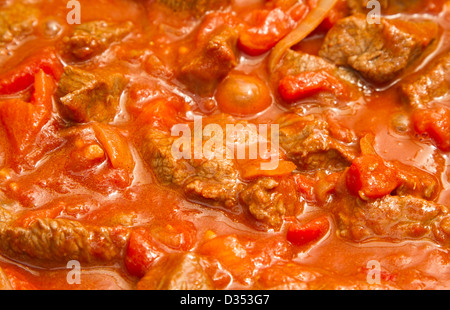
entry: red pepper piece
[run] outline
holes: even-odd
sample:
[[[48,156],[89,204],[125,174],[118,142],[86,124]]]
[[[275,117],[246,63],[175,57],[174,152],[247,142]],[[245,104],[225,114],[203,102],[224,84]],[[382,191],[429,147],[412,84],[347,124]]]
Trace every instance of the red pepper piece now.
[[[303,246],[311,243],[316,242],[322,238],[326,235],[330,228],[330,224],[328,219],[326,216],[322,216],[313,220],[302,225],[295,223],[290,225],[288,229],[287,236],[287,240],[293,244],[297,246]]]
[[[338,96],[346,95],[347,91],[343,83],[325,70],[305,72],[296,75],[287,75],[280,80],[278,89],[281,97],[287,102],[293,102],[313,95],[322,91],[326,91],[334,94]]]

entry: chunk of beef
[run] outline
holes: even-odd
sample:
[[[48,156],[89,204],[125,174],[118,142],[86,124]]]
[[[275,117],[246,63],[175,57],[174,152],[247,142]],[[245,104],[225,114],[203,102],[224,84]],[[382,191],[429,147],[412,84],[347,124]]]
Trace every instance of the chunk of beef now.
[[[69,120],[76,122],[88,122],[94,120],[99,122],[103,122],[112,120],[118,111],[120,96],[127,82],[126,78],[121,74],[105,69],[101,69],[94,72],[89,72],[70,66],[66,66],[64,73],[59,82],[56,94],[62,115]]]
[[[38,10],[28,5],[21,4],[16,2],[6,7],[0,9],[0,47],[1,47],[16,40],[22,39],[33,32],[34,28],[37,24],[38,18]]]
[[[385,83],[393,80],[424,52],[427,46],[438,36],[438,25],[432,22],[413,22],[401,20],[388,20],[382,18],[380,24],[375,23],[369,24],[365,15],[357,14],[338,21],[327,34],[318,55],[331,61],[339,66],[348,66],[354,69],[367,79],[376,83]]]
[[[327,60],[321,57],[289,49],[281,60],[279,65],[273,74],[273,80],[277,81],[285,76],[292,75],[297,75],[301,73],[313,71],[318,71],[324,69],[331,73],[338,78],[351,84],[357,84],[359,79],[354,73],[347,69],[339,67]]]
[[[237,64],[238,60],[236,47],[238,35],[238,31],[228,26],[223,26],[213,32],[205,42],[200,42],[195,51],[187,56],[187,58],[183,59],[180,71],[178,75],[179,80],[186,84],[190,91],[203,95],[211,95],[219,81],[225,77]]]
[[[357,242],[381,239],[389,241],[401,241],[407,239],[418,239],[425,238],[437,241],[436,237],[437,233],[442,231],[439,227],[442,220],[447,217],[448,211],[446,207],[423,199],[410,196],[389,196],[369,201],[363,201],[358,199],[352,200],[347,199],[333,204],[332,212],[336,215],[338,232],[341,237]],[[449,239],[447,235],[445,242],[448,243]]]
[[[157,0],[157,2],[166,6],[172,10],[176,12],[188,12],[192,14],[197,17],[202,15],[210,10],[218,9],[224,7],[231,2],[228,0]]]
[[[158,180],[164,185],[172,185],[183,188],[186,194],[195,199],[207,200],[211,203],[224,204],[227,206],[232,206],[237,204],[237,194],[243,185],[239,182],[239,173],[232,159],[222,158],[204,159],[176,159],[173,154],[172,148],[177,138],[171,137],[168,133],[151,129],[145,136],[141,149],[145,160],[153,169]]]
[[[322,115],[310,115],[302,116],[295,114],[288,114],[281,117],[278,121],[280,128],[280,145],[286,152],[288,158],[296,163],[299,168],[305,170],[313,170],[323,168],[335,170],[341,170],[347,166],[355,157],[357,153],[357,149],[352,145],[351,141],[340,141],[332,136],[328,122]]]
[[[137,284],[137,289],[150,290],[210,290],[215,288],[212,279],[207,273],[204,266],[202,266],[202,257],[192,253],[188,253],[184,254],[172,254],[158,262]]]
[[[185,184],[185,191],[188,196],[195,197],[201,197],[207,200],[213,200],[220,203],[222,202],[227,206],[233,206],[237,200],[237,195],[243,187],[238,178],[239,174],[233,162],[227,159],[219,160],[209,160],[205,159],[198,163],[193,164],[197,172],[195,176],[190,177]]]
[[[450,89],[450,53],[446,53],[434,62],[423,71],[416,74],[411,78],[404,80],[401,85],[401,93],[409,104],[414,108],[426,108],[430,102],[442,96],[447,95]]]
[[[72,56],[79,60],[86,60],[103,52],[113,43],[122,39],[132,31],[133,25],[131,22],[115,23],[110,23],[103,21],[91,21],[93,22],[88,22],[75,26],[73,31],[70,35],[63,38],[64,49],[67,54]]]
[[[202,158],[196,159],[192,153],[190,158],[176,158],[172,150],[172,146],[176,145],[177,137],[172,137],[166,132],[152,128],[146,131],[140,147],[141,154],[146,162],[153,170],[158,181],[164,186],[170,186],[183,191],[187,197],[199,203],[204,203],[214,206],[223,206],[230,209],[240,205],[248,208],[251,215],[264,225],[279,229],[285,215],[291,215],[301,211],[301,206],[297,205],[299,201],[294,186],[289,187],[288,183],[271,180],[259,181],[255,183],[246,184],[242,182],[239,168],[237,162],[231,157],[224,140],[224,154],[214,157],[206,157],[204,153]],[[206,139],[202,143],[206,144],[210,140]],[[191,150],[195,149],[193,144]]]
[[[110,262],[120,257],[127,241],[129,232],[125,228],[117,227],[86,226],[77,221],[62,219],[53,219],[45,218],[43,219],[37,219],[28,226],[24,227],[15,224],[13,219],[6,222],[0,222],[0,250],[3,255],[14,258],[19,258],[24,260],[33,259],[43,262],[49,261],[54,262],[59,262],[63,264],[72,259],[87,263],[100,261],[105,262]]]
[[[280,181],[270,178],[260,178],[253,182],[240,193],[240,197],[244,205],[248,207],[249,212],[258,220],[272,228],[279,229],[283,223],[284,217],[297,215],[298,213],[302,211],[302,207],[295,187],[288,184],[280,184]],[[288,187],[287,191],[282,190],[283,187]]]

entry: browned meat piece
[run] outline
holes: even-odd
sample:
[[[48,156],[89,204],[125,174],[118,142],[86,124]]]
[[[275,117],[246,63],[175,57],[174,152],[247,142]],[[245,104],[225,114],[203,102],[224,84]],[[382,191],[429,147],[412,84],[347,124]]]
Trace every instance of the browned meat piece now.
[[[195,16],[199,16],[203,15],[207,11],[220,8],[225,6],[229,4],[230,0],[157,0],[157,2],[163,4],[171,9],[176,12],[183,12],[187,11],[192,13]]]
[[[414,167],[405,165],[398,162],[392,162],[394,166],[398,169],[399,173],[399,178],[401,182],[400,186],[395,190],[395,194],[401,196],[405,196],[410,195],[428,200],[433,200],[438,196],[439,192],[439,181],[433,176],[427,172]]]
[[[334,203],[332,212],[336,215],[338,232],[341,237],[357,242],[381,239],[389,241],[400,241],[408,239],[417,239],[424,238],[435,240],[438,234],[445,235],[441,223],[442,219],[447,218],[448,211],[445,207],[435,203],[411,196],[386,196],[382,198],[366,202],[359,200],[347,200]],[[440,241],[448,244],[450,235],[448,235]]]
[[[383,83],[391,81],[407,68],[413,61],[419,58],[429,44],[438,36],[438,25],[432,22],[412,22],[401,20],[393,20],[381,19],[381,23],[369,24],[365,15],[359,14],[339,20],[327,34],[318,55],[331,61],[339,66],[348,66],[354,69],[367,79],[376,83]]]
[[[209,160],[205,158],[201,159],[175,159],[172,153],[172,147],[177,137],[172,137],[167,133],[156,130],[149,130],[145,137],[143,145],[141,147],[144,159],[150,164],[158,179],[163,185],[173,185],[177,187],[182,187],[187,195],[195,199],[205,199],[211,203],[225,204],[227,206],[232,206],[237,204],[237,194],[242,187],[239,180],[239,172],[235,166],[234,161],[225,157],[221,159],[216,158]]]
[[[428,103],[449,93],[450,87],[450,53],[446,53],[433,63],[423,72],[421,72],[417,75],[402,82],[401,89],[403,96],[411,106],[415,108],[426,108]]]
[[[13,220],[8,222],[0,222],[0,250],[3,255],[24,260],[33,259],[43,262],[47,261],[65,263],[72,259],[87,263],[100,261],[105,262],[112,261],[121,257],[121,254],[127,242],[129,232],[123,228],[119,227],[107,227],[85,226],[76,221],[61,219],[45,219],[38,219],[26,227],[22,227],[15,224]]]
[[[16,40],[22,39],[33,32],[34,28],[37,24],[38,13],[39,13],[37,9],[33,8],[29,5],[25,5],[20,3],[15,3],[11,5],[0,9],[0,47],[1,47]]]
[[[171,152],[171,146],[175,139],[167,136],[162,139],[160,137],[161,132],[152,132],[149,136],[148,144],[144,147],[148,150],[146,158],[148,158],[159,180],[164,183],[172,183],[173,185],[183,187],[186,194],[195,199],[205,199],[212,203],[224,204],[228,206],[236,205],[237,194],[242,187],[238,179],[238,172],[234,165],[233,161],[229,159],[197,160],[186,160],[182,159],[178,160],[174,158]]]
[[[182,185],[184,181],[188,176],[189,171],[184,162],[173,157],[171,146],[175,143],[175,138],[169,136],[166,132],[161,131],[154,129],[156,130],[149,130],[142,145],[140,147],[144,158],[153,170],[159,182],[163,185],[168,185],[173,184],[177,186]]]
[[[237,194],[243,187],[238,178],[239,174],[233,162],[233,161],[227,159],[215,160],[209,160],[205,159],[200,162],[192,162],[193,166],[196,170],[196,175],[189,178],[185,184],[185,193],[191,197],[202,197],[203,199],[210,200],[225,204],[225,206],[232,206],[236,204]]]
[[[110,23],[103,21],[92,21],[75,26],[73,33],[69,36],[63,38],[64,48],[67,54],[71,55],[79,60],[86,60],[103,52],[113,43],[122,39],[132,31],[133,25],[131,22],[126,22],[119,24]]]
[[[289,190],[283,191],[282,187],[289,187],[289,184],[281,182],[271,178],[261,178],[252,183],[244,190],[239,194],[244,205],[248,206],[249,212],[258,220],[272,228],[279,229],[283,223],[284,217],[296,215],[302,211],[303,207],[300,203],[300,200],[296,193],[297,192],[294,186],[290,186]]]
[[[205,270],[205,268],[202,264],[203,259],[195,254],[191,253],[184,254],[172,254],[158,262],[137,284],[137,289],[148,290],[210,290],[215,288],[212,280]]]
[[[70,66],[66,66],[64,73],[60,80],[56,94],[62,115],[69,120],[77,122],[88,122],[94,120],[100,122],[109,121],[113,119],[118,111],[120,96],[127,82],[125,78],[122,74],[102,69],[93,72],[89,72]]]
[[[143,157],[153,170],[158,181],[163,185],[182,189],[189,198],[197,202],[232,208],[236,206],[241,202],[258,221],[275,229],[279,228],[285,216],[296,214],[302,210],[302,206],[298,205],[299,200],[293,185],[286,182],[281,182],[270,179],[264,179],[248,185],[243,183],[240,179],[240,172],[235,160],[226,156],[222,158],[178,159],[174,157],[172,150],[176,137],[171,137],[168,133],[154,129],[150,129],[146,133],[140,148]],[[209,141],[205,139],[204,143]]]
[[[178,75],[179,80],[186,84],[190,91],[204,95],[212,93],[219,81],[225,77],[231,69],[235,67],[238,61],[236,48],[238,33],[236,29],[226,26],[227,27],[217,29],[210,37],[210,39],[196,47],[195,52],[187,56],[187,58],[183,59],[180,71]]]
[[[325,168],[335,170],[341,170],[347,166],[356,156],[357,150],[351,141],[340,141],[332,137],[328,122],[320,115],[310,115],[302,116],[295,114],[288,114],[281,117],[278,121],[280,128],[280,145],[286,152],[288,158],[296,163],[299,168],[305,170],[312,170],[321,168]]]

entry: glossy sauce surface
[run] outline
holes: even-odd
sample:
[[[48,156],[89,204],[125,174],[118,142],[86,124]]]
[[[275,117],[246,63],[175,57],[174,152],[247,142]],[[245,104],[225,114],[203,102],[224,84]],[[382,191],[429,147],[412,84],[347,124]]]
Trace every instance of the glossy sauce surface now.
[[[77,134],[70,133],[71,127],[57,122],[54,129],[48,132],[49,147],[42,146],[45,151],[18,158],[13,153],[4,128],[0,128],[0,145],[1,189],[7,199],[20,203],[13,212],[53,209],[60,204],[71,207],[61,216],[88,225],[108,226],[121,225],[131,228],[147,225],[169,231],[168,237],[161,237],[159,243],[177,242],[179,235],[169,235],[172,227],[193,237],[188,251],[219,259],[219,266],[214,274],[214,285],[220,289],[271,288],[277,284],[277,265],[294,272],[288,264],[298,264],[317,276],[316,287],[353,288],[367,282],[368,262],[377,261],[382,265],[382,285],[413,289],[448,289],[450,285],[449,271],[450,259],[448,248],[427,240],[351,242],[338,236],[335,223],[331,217],[331,228],[319,242],[307,247],[292,246],[285,238],[291,219],[287,219],[279,230],[265,229],[242,207],[226,208],[191,199],[175,188],[160,184],[139,150],[140,141],[135,139],[139,117],[149,103],[159,100],[170,101],[175,97],[183,99],[192,113],[201,114],[205,119],[229,110],[220,101],[234,105],[222,97],[220,86],[213,95],[202,95],[187,90],[172,77],[171,67],[176,67],[180,49],[190,53],[191,40],[197,33],[201,20],[182,13],[173,14],[153,1],[99,0],[81,2],[82,22],[101,20],[116,22],[133,21],[133,32],[121,41],[113,44],[99,56],[79,65],[84,68],[107,67],[126,75],[129,81],[120,98],[120,110],[109,124],[124,136],[134,163],[130,183],[126,187],[126,177],[108,168],[107,163],[86,168],[77,167],[73,149],[77,136],[88,137],[90,132],[82,133],[83,124],[76,124]],[[268,55],[250,56],[241,52],[238,64],[226,76],[245,75],[252,83],[265,85],[271,94],[255,94],[244,86],[237,91],[247,92],[248,98],[237,97],[232,100],[249,101],[257,97],[261,102],[238,113],[236,118],[257,124],[271,123],[287,111],[299,110],[318,114],[331,110],[336,123],[352,130],[359,137],[370,131],[375,137],[374,148],[384,160],[400,162],[428,172],[439,180],[440,192],[434,202],[450,207],[450,160],[448,153],[440,150],[428,139],[420,140],[406,122],[406,132],[393,128],[393,118],[409,118],[412,109],[404,103],[394,84],[377,91],[367,90],[366,94],[354,101],[339,102],[333,106],[323,105],[318,98],[307,98],[292,106],[282,103],[271,83],[266,64]],[[123,260],[102,264],[82,265],[81,284],[69,284],[67,278],[69,269],[60,264],[34,262],[1,255],[0,266],[15,282],[17,288],[56,289],[134,289],[141,279],[128,271]],[[66,0],[31,4],[40,10],[39,23],[34,33],[2,59],[2,73],[14,68],[31,54],[45,46],[58,46],[73,27],[66,22]],[[442,32],[437,47],[423,63],[423,67],[437,55],[448,50],[448,38],[450,31],[450,15],[442,1],[423,1],[422,6],[412,10],[438,23]],[[235,266],[215,252],[211,236],[234,236],[246,244],[249,258],[243,264],[244,271],[236,271]],[[265,1],[233,1],[228,10],[235,12],[236,20],[244,20],[249,11],[265,6]],[[292,49],[316,55],[326,33],[319,30]],[[305,202],[303,213],[295,217],[302,222],[330,212],[319,203]],[[164,60],[166,66],[155,76],[150,54]],[[180,252],[176,245],[166,248],[168,253]],[[29,94],[25,91],[5,98],[21,96],[28,99]],[[60,116],[55,108],[51,116],[59,122]],[[395,17],[405,17],[412,13],[399,13]],[[321,281],[316,274],[326,275]],[[442,104],[449,107],[444,97]]]

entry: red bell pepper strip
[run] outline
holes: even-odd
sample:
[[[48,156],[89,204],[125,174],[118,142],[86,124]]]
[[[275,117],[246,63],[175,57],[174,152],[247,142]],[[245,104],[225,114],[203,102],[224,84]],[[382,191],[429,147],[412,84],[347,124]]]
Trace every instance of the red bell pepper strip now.
[[[412,118],[415,130],[421,134],[427,134],[430,138],[434,140],[438,148],[445,152],[450,151],[450,109],[442,107],[438,108],[421,110],[416,110],[413,114]]]
[[[288,229],[286,237],[288,241],[297,246],[303,246],[319,240],[325,236],[328,232],[330,228],[330,224],[328,218],[325,216],[321,216],[302,225],[295,223],[291,224]]]
[[[45,73],[51,76],[56,80],[59,80],[63,72],[63,67],[54,49],[52,48],[47,48],[27,58],[15,68],[0,74],[0,95],[12,94],[28,88],[33,84],[35,75],[41,70]]]

